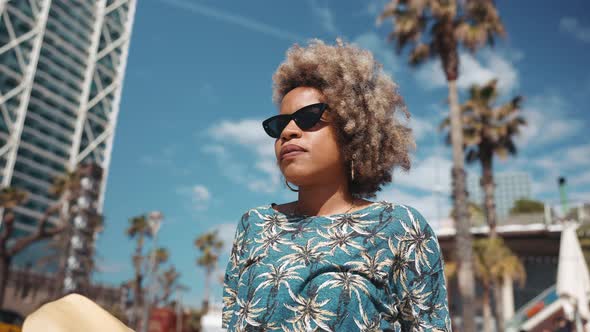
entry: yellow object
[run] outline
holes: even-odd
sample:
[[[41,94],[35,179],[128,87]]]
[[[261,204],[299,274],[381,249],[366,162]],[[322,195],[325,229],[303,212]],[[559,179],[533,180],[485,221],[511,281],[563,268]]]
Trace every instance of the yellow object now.
[[[107,331],[112,332],[134,332],[123,323],[89,299],[78,294],[70,294],[55,301],[45,304],[26,318],[23,327],[23,332],[101,332]]]
[[[21,328],[15,325],[9,324],[4,323],[0,322],[0,332],[21,332]]]
[[[10,310],[4,309],[0,309],[0,332],[21,332],[21,327],[23,323],[23,317],[17,312]]]

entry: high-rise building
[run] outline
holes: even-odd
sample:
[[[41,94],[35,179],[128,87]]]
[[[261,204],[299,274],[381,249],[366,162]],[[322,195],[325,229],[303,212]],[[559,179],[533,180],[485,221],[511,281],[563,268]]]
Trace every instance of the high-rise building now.
[[[54,178],[74,169],[81,163],[96,163],[103,171],[98,200],[98,210],[102,210],[109,167],[136,4],[136,0],[0,0],[0,180],[2,186],[12,186],[28,191],[28,203],[15,209],[17,220],[15,226],[22,235],[31,231],[44,210],[57,200],[48,192]]]
[[[494,181],[496,185],[495,192],[496,213],[500,219],[507,217],[516,200],[523,198],[531,199],[531,183],[529,175],[523,172],[507,172],[505,173],[498,173],[494,174]],[[469,194],[469,200],[481,205],[483,209],[484,198],[483,191],[480,184],[480,177],[469,174],[467,181],[467,186]]]

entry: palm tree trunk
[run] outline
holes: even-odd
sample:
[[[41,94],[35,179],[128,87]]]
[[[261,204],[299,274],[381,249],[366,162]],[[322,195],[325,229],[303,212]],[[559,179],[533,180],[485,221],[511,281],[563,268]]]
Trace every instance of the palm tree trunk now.
[[[495,239],[497,236],[496,228],[497,224],[497,218],[495,206],[495,197],[494,193],[495,189],[495,185],[493,177],[493,162],[491,154],[493,152],[488,152],[486,148],[480,151],[482,154],[481,162],[482,172],[481,184],[484,194],[484,207],[486,219],[490,230],[489,233],[490,238]]]
[[[209,306],[209,290],[211,273],[211,269],[212,268],[208,267],[206,268],[205,285],[204,291],[203,308],[204,312],[207,313]]]
[[[59,250],[58,266],[58,270],[56,274],[56,283],[55,290],[56,294],[63,294],[65,281],[66,269],[67,259],[71,241],[70,240],[72,235],[70,226],[58,237],[63,241],[58,241],[59,245],[58,252]]]
[[[8,242],[12,235],[14,226],[15,217],[11,207],[4,207],[4,213],[2,217],[3,221],[0,226],[0,296],[0,308],[3,308],[4,299],[6,291],[8,279],[10,274],[10,268],[12,257],[11,253],[8,248]]]
[[[501,282],[495,282],[493,285],[494,296],[495,300],[495,312],[497,328],[497,331],[504,331],[504,323],[503,304],[502,290],[501,288],[502,286]]]
[[[456,236],[456,247],[458,263],[458,278],[459,290],[461,295],[463,331],[475,331],[474,292],[475,294],[473,259],[472,237],[470,231],[470,225],[467,207],[467,194],[465,180],[464,161],[462,129],[458,99],[456,80],[448,80],[449,92],[452,150],[453,154],[452,185],[454,203]]]
[[[63,239],[60,246],[58,249],[59,251],[58,266],[58,270],[56,274],[56,285],[55,290],[56,294],[64,294],[67,263],[69,253],[71,245],[71,239],[73,235],[72,231],[72,227],[67,227],[65,231],[59,237]],[[66,189],[60,196],[60,200],[62,203],[59,216],[61,221],[71,226],[72,221],[69,214],[71,204],[70,199],[70,190]]]
[[[2,257],[0,257],[0,308],[3,308],[4,299],[6,291],[8,280],[10,273],[11,257],[6,255],[2,255]]]
[[[513,279],[508,273],[504,273],[502,281],[502,304],[501,308],[504,321],[512,319],[514,315],[514,298],[513,283]]]
[[[138,329],[141,321],[141,311],[143,303],[142,281],[143,277],[141,269],[143,261],[141,258],[141,256],[143,249],[143,235],[139,233],[137,240],[136,251],[134,256],[137,259],[134,261],[135,269],[135,274],[134,293],[133,302],[132,319]]]
[[[493,326],[492,321],[491,309],[490,298],[490,289],[489,285],[484,285],[482,300],[483,317],[484,321],[483,324],[483,331],[486,332],[491,332],[493,331],[492,326]],[[498,330],[501,331],[503,330]]]

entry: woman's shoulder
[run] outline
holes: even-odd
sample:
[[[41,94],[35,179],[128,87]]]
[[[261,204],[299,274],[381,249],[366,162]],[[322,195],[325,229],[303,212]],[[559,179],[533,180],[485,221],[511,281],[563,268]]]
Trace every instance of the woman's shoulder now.
[[[395,224],[400,224],[404,229],[408,226],[413,228],[426,229],[432,232],[432,227],[423,215],[418,209],[410,205],[401,203],[393,203],[385,200],[374,203],[376,204],[375,209],[380,211],[380,213],[386,213]]]
[[[278,212],[274,209],[272,204],[263,204],[265,205],[260,205],[249,208],[243,212],[242,211],[241,218],[242,221],[246,221],[254,217],[257,218],[263,218],[268,215],[273,214],[273,212]]]
[[[390,216],[393,221],[402,221],[407,224],[430,228],[430,224],[418,209],[410,205],[401,203],[396,203],[385,200],[377,200],[379,201],[369,202],[360,208],[352,212],[353,215],[373,215],[377,214],[381,216]],[[262,219],[272,215],[286,215],[290,209],[293,202],[280,204],[271,203],[260,205],[250,208],[243,212],[241,216],[242,222],[248,222],[251,218]]]
[[[432,226],[420,211],[411,205],[405,204],[391,204],[395,207],[391,209],[391,214],[394,220],[400,226],[400,230],[404,231],[405,233],[410,232],[426,233],[426,235],[431,236],[436,236]]]
[[[352,214],[363,212],[377,212],[379,213],[388,212],[399,218],[405,218],[403,219],[411,218],[418,219],[422,222],[426,222],[426,221],[422,214],[414,207],[406,204],[395,203],[384,200],[371,202],[367,201],[360,205],[358,209],[353,210]],[[290,202],[288,203],[280,204],[272,203],[260,205],[248,209],[242,213],[242,218],[247,218],[253,215],[280,214],[289,214],[287,213],[293,209],[292,205],[296,202]]]

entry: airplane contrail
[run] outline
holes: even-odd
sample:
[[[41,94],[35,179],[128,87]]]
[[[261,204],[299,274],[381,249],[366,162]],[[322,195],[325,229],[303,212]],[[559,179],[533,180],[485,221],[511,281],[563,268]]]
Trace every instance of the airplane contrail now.
[[[198,14],[243,27],[253,31],[263,33],[270,36],[295,42],[301,42],[308,39],[299,35],[255,20],[251,18],[235,14],[210,7],[198,3],[179,0],[159,0],[161,2],[177,8],[184,9],[192,12]]]

